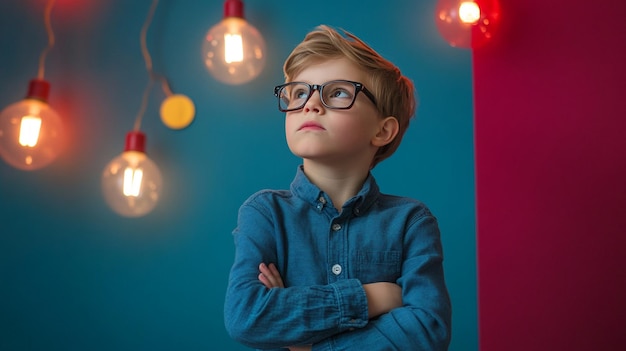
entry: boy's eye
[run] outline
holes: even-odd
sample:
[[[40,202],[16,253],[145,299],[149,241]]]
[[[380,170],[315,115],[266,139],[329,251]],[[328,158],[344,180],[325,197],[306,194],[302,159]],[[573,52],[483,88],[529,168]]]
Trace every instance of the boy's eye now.
[[[325,86],[324,91],[325,99],[330,100],[334,99],[337,100],[348,100],[353,98],[355,93],[354,85],[348,82],[338,81],[333,81],[335,82],[330,82]]]
[[[298,88],[299,89],[294,89],[294,90],[291,95],[293,99],[306,99],[308,95],[308,89]]]
[[[349,92],[343,89],[337,88],[330,92],[329,97],[332,98],[349,98],[351,97]]]

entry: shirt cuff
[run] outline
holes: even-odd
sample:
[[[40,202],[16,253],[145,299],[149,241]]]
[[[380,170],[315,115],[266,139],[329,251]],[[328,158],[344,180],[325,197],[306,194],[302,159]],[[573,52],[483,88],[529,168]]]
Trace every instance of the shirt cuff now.
[[[340,310],[339,323],[339,327],[342,331],[354,328],[361,328],[368,324],[368,310],[367,297],[360,281],[356,279],[349,279],[336,282],[331,285],[333,288],[337,297],[339,312]]]

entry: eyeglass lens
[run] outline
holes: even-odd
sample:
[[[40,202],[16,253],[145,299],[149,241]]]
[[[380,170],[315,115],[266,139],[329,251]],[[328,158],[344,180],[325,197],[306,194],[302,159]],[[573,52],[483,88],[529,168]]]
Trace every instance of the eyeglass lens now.
[[[321,100],[326,107],[333,108],[349,108],[354,102],[357,93],[355,84],[351,82],[341,81],[331,81],[316,87],[305,83],[289,83],[282,87],[278,95],[281,110],[292,110],[301,108],[306,104],[315,89],[320,91]]]

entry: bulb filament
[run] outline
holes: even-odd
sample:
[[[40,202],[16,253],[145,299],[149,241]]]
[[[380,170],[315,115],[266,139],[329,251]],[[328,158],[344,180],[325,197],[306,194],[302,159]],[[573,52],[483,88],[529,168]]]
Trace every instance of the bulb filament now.
[[[240,34],[228,34],[228,33],[224,35],[225,45],[225,63],[242,62],[243,60],[243,47],[242,38]]]
[[[130,196],[135,197],[139,196],[139,192],[140,192],[143,175],[143,171],[141,168],[135,169],[129,167],[125,169],[124,173],[123,192],[125,196]]]
[[[459,9],[459,16],[462,22],[468,24],[474,24],[480,19],[481,13],[479,6],[475,2],[471,1],[465,1],[460,4]]]
[[[21,120],[19,138],[19,144],[26,147],[35,147],[37,144],[39,138],[41,126],[41,118],[34,116],[24,116]]]

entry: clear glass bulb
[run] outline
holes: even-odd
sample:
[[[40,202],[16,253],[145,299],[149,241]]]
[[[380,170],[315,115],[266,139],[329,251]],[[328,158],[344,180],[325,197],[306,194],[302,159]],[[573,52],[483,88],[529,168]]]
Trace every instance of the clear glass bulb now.
[[[500,9],[499,0],[438,0],[436,4],[435,13],[435,19],[438,30],[444,39],[453,47],[466,48],[470,48],[474,49],[482,46],[492,39],[494,34],[497,30],[500,20]]]
[[[117,213],[126,217],[137,217],[142,216],[152,211],[158,202],[162,186],[162,179],[160,170],[156,165],[144,152],[138,151],[124,151],[122,154],[112,160],[105,168],[102,175],[102,190],[106,201],[111,208]]]
[[[34,170],[42,168],[53,162],[63,149],[63,127],[61,119],[56,112],[46,102],[36,99],[28,98],[7,106],[0,114],[0,156],[10,165],[22,170]]]
[[[265,53],[265,42],[258,30],[244,19],[239,17],[225,17],[222,21],[211,28],[206,35],[202,47],[203,59],[208,70],[215,78],[225,83],[235,85],[245,83],[257,77],[262,71],[265,65],[266,58]]]

